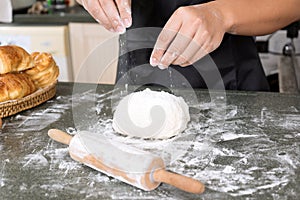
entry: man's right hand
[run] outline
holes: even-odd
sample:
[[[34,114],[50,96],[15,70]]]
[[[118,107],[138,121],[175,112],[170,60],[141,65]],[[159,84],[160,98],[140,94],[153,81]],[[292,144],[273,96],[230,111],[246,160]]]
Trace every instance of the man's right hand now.
[[[92,15],[94,19],[106,29],[112,32],[123,33],[126,31],[126,28],[130,27],[132,23],[131,10],[131,0],[77,0],[78,3],[82,4],[85,9]]]

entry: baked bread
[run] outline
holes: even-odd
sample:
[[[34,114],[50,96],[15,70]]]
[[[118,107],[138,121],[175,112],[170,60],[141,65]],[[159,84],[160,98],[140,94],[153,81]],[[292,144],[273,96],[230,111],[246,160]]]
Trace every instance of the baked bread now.
[[[21,73],[10,73],[6,74],[0,75],[0,102],[17,99],[21,98],[30,94],[37,90],[33,82],[27,74]]]
[[[59,74],[59,69],[50,53],[40,52],[35,52],[31,54],[32,60],[33,58],[34,67],[25,71],[26,74],[28,74],[38,88],[43,88],[56,82]]]
[[[19,72],[33,67],[33,62],[31,57],[29,53],[22,48],[18,46],[12,45],[8,45],[6,46],[0,46],[0,74],[5,74],[11,72]]]

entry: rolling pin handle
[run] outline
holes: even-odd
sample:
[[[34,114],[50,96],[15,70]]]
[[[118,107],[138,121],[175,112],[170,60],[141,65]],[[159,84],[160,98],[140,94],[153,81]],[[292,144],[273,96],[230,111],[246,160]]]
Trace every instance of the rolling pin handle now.
[[[164,170],[165,169],[160,169],[155,171],[154,170],[153,177],[154,181],[159,182],[167,183],[184,191],[196,194],[200,194],[204,192],[205,188],[204,184],[199,181],[189,177],[178,174]]]
[[[72,138],[72,136],[60,130],[56,129],[50,129],[48,132],[49,137],[56,141],[64,144],[69,145]]]

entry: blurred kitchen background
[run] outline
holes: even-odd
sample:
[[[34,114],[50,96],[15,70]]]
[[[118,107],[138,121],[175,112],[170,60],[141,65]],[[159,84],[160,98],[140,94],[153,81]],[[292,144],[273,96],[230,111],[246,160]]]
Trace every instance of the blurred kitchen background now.
[[[106,30],[97,24],[95,20],[74,0],[49,0],[45,1],[31,0],[0,0],[0,45],[13,44],[19,45],[26,49],[28,52],[41,51],[52,53],[60,68],[60,73],[59,80],[66,82],[78,81],[83,82],[96,82],[89,77],[93,70],[81,70],[81,66],[91,51],[99,44],[110,39],[110,44],[103,49],[104,54],[108,52],[111,54],[107,59],[116,58],[118,57],[118,36]],[[268,78],[272,91],[291,92],[297,91],[297,86],[300,85],[300,71],[299,67],[300,59],[300,49],[299,24],[298,22],[269,35],[256,37],[257,45],[265,72]],[[97,82],[105,84],[114,84],[116,76],[117,59],[104,70],[105,72]],[[107,56],[92,57],[95,68],[102,67],[101,63],[106,63],[111,60],[105,60]]]

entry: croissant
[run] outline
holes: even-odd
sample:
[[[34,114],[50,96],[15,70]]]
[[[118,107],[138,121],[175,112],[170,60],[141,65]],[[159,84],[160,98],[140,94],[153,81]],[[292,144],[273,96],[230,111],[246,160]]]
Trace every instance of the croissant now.
[[[50,53],[40,52],[35,52],[31,54],[32,60],[33,58],[34,67],[25,71],[24,72],[30,76],[30,77],[38,88],[42,88],[56,82],[57,78],[59,74],[59,69]]]
[[[36,91],[36,88],[33,82],[27,74],[22,73],[18,73],[14,74],[15,73],[10,73],[8,74],[0,75],[0,102],[6,101],[9,100],[18,99],[28,95]]]
[[[22,48],[18,46],[12,45],[8,45],[6,46],[0,46],[0,74],[5,74],[11,72],[19,72],[33,67],[33,62],[31,57],[29,53]]]

